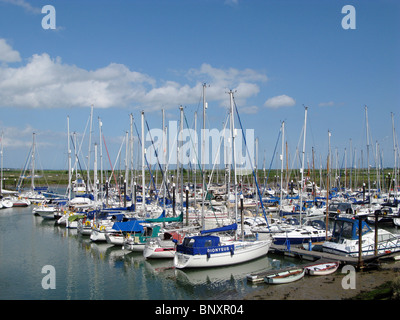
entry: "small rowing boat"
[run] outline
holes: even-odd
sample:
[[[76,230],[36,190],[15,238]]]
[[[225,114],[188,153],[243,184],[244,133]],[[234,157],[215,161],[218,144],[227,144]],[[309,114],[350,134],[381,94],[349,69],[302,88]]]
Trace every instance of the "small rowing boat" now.
[[[328,275],[333,273],[337,270],[339,266],[339,262],[335,262],[321,263],[309,266],[308,265],[305,269],[307,274],[310,275]]]
[[[264,282],[265,282],[269,284],[284,284],[292,282],[297,281],[303,278],[305,274],[305,269],[301,268],[296,268],[286,271],[284,271],[273,274],[266,276],[265,275]]]

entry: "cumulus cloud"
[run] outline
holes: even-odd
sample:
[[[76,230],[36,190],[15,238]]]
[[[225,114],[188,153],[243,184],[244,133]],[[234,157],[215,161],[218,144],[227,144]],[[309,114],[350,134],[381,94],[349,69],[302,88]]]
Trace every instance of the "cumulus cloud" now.
[[[277,108],[294,106],[296,102],[293,98],[286,95],[280,95],[268,99],[264,104],[265,107],[270,108]]]
[[[2,67],[0,75],[0,95],[3,105],[10,106],[35,108],[40,107],[63,107],[86,106],[93,104],[101,108],[105,108],[117,105],[126,105],[132,93],[129,89],[131,83],[136,83],[138,88],[145,83],[151,84],[155,81],[146,75],[131,71],[123,65],[111,64],[106,67],[92,71],[82,69],[72,65],[63,64],[60,58],[52,59],[45,53],[40,55],[35,54],[26,65],[18,68]]]
[[[77,107],[86,107],[93,104],[98,108],[138,106],[153,109],[175,107],[180,104],[198,103],[199,95],[202,91],[203,82],[209,83],[210,87],[207,91],[207,101],[225,101],[227,88],[237,90],[243,102],[248,97],[257,95],[259,91],[259,83],[267,80],[267,76],[252,69],[239,70],[232,68],[226,70],[215,68],[208,64],[203,64],[198,68],[191,69],[183,74],[183,82],[194,82],[190,85],[168,80],[160,83],[150,76],[130,69],[122,64],[112,63],[107,66],[94,70],[87,70],[76,66],[63,63],[61,57],[53,58],[46,53],[32,55],[25,65],[14,68],[6,65],[0,66],[0,102],[2,106],[15,107],[42,108]],[[21,60],[19,54],[3,41],[0,41],[0,58],[8,62]]]
[[[21,61],[21,58],[19,52],[12,49],[12,47],[7,43],[5,39],[0,39],[0,61],[3,62],[9,63],[12,62],[17,62]]]

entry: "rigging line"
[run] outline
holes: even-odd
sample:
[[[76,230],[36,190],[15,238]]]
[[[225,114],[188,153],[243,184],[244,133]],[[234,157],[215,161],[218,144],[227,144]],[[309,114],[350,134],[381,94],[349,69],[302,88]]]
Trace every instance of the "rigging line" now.
[[[83,161],[85,166],[87,169],[88,171],[88,166],[90,165],[86,164],[85,158],[82,153],[82,147],[83,143],[86,133],[87,128],[88,128],[90,117],[89,117],[86,124],[82,137],[82,138],[79,145],[77,155],[79,156],[80,154],[83,158]],[[76,164],[75,162],[74,166]]]
[[[220,155],[220,153],[222,142],[224,138],[221,134],[220,136],[220,140],[218,148],[218,151],[213,162],[214,164],[209,178],[208,187],[211,184],[212,178],[213,173],[215,168],[217,164],[217,160]],[[229,119],[229,115],[228,114],[224,124],[223,131],[224,132],[225,132],[226,126]]]
[[[115,172],[116,165],[117,167],[117,161],[118,163],[121,154],[122,148],[124,144],[126,139],[125,138],[125,134],[123,138],[118,152],[114,165],[112,168]],[[108,179],[107,179],[110,184],[111,177]],[[120,165],[118,170],[121,171],[120,167]]]
[[[208,187],[203,178],[204,177],[204,173],[201,167],[200,160],[197,155],[197,153],[195,148],[193,144],[193,140],[191,136],[191,132],[189,129],[189,134],[190,140],[195,151],[195,155],[197,160],[197,162],[200,172],[202,180],[202,181],[204,180],[204,185],[202,185],[202,187],[204,190],[202,193],[202,197],[206,197],[208,193]],[[215,218],[217,217],[216,216],[215,209],[210,200],[210,202],[211,210],[213,211]],[[184,119],[188,128],[189,128],[188,122],[185,113],[184,115]],[[216,220],[219,227],[219,224],[218,219],[216,219]],[[202,151],[205,152],[205,150]]]
[[[144,158],[146,163],[150,174],[151,183],[152,182],[157,196],[158,198],[158,192],[157,188],[155,184],[154,177],[148,162],[147,159],[146,155],[145,153]],[[139,143],[142,145],[142,143],[136,124],[134,120],[133,122],[138,138]],[[146,186],[142,186],[143,188]],[[144,201],[144,199],[141,200]]]
[[[271,160],[267,175],[263,191],[262,195],[263,194],[264,194],[268,181],[272,166],[275,156],[278,144],[281,134],[281,130],[279,130],[279,131],[275,146],[272,159]],[[282,186],[281,187],[282,189]]]
[[[104,144],[108,158],[110,165],[112,169],[112,174],[114,177],[115,182],[117,190],[118,190],[119,198],[120,198],[120,202],[122,202],[121,192],[118,184],[117,181],[115,174],[114,169],[112,165],[108,150],[105,139],[104,134],[102,136]]]
[[[29,167],[31,156],[33,146],[31,146],[31,147],[27,155],[27,156],[24,167],[23,168],[19,177],[17,184],[17,190],[19,190],[21,188],[24,181],[23,181],[25,174],[25,173],[27,170],[28,165]]]
[[[79,170],[82,176],[83,178],[83,175],[84,177],[83,172],[79,158],[80,157],[76,157],[74,167],[75,167],[77,163],[79,166]],[[71,142],[72,140],[72,145],[75,151],[75,149],[74,138],[73,140],[72,136],[70,136]]]
[[[151,131],[148,124],[147,120],[145,120],[145,121],[150,137],[155,153],[158,165],[162,175],[162,179],[166,187],[164,171],[162,169],[159,159],[157,149],[154,145],[155,145],[151,134]],[[170,194],[168,188],[166,188],[168,193],[168,197],[170,198]],[[164,132],[162,129],[163,134],[164,136]],[[161,192],[161,187],[160,190]],[[164,147],[163,145],[162,147]]]
[[[249,160],[252,170],[253,176],[255,180],[258,193],[262,209],[264,217],[266,221],[268,229],[271,231],[265,211],[265,209],[262,201],[262,197],[260,192],[258,183],[257,179],[257,175],[255,173],[251,158],[249,155]],[[249,152],[246,139],[241,121],[236,104],[235,100],[233,99],[234,104],[235,108],[239,123],[242,129],[242,134],[246,147],[246,148],[248,154]]]

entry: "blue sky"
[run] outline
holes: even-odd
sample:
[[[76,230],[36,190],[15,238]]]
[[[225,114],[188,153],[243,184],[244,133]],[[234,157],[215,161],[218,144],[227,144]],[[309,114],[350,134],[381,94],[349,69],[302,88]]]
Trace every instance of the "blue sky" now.
[[[0,128],[4,133],[4,167],[23,168],[35,131],[40,156],[39,167],[66,169],[67,116],[70,116],[70,129],[82,136],[93,104],[94,110],[93,142],[98,142],[97,117],[102,118],[104,134],[112,162],[116,157],[125,131],[129,130],[129,113],[133,114],[140,129],[140,110],[145,110],[146,119],[152,128],[161,126],[161,109],[165,109],[167,120],[179,120],[179,105],[184,105],[187,118],[193,120],[195,111],[201,112],[202,83],[207,82],[207,128],[221,128],[229,105],[228,89],[236,90],[235,99],[245,128],[254,129],[259,141],[259,168],[265,157],[266,167],[270,163],[281,123],[285,120],[290,154],[294,158],[303,127],[304,105],[308,107],[306,151],[307,159],[311,159],[311,147],[315,150],[318,167],[320,157],[325,168],[328,142],[328,130],[332,131],[331,147],[339,153],[339,165],[343,164],[344,149],[350,150],[350,139],[360,162],[361,150],[366,150],[366,127],[364,107],[368,106],[371,149],[378,142],[385,166],[392,166],[394,160],[391,115],[393,111],[396,127],[399,123],[400,90],[399,85],[400,1],[349,1],[334,0],[302,1],[276,0],[272,1],[212,0],[192,1],[62,0],[0,0]],[[356,29],[342,29],[342,7],[352,4],[356,11]],[[56,11],[56,29],[42,29],[42,19],[47,15],[40,12],[45,5],[52,5]],[[275,159],[273,166],[280,166]],[[202,121],[199,114],[198,127]]]

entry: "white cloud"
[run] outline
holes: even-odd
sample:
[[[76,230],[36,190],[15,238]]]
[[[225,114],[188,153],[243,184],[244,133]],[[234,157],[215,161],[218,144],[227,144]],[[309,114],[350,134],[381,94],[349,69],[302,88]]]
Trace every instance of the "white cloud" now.
[[[240,113],[247,114],[255,114],[257,113],[259,108],[256,106],[251,106],[247,107],[241,107],[239,108],[240,112]]]
[[[0,102],[2,106],[15,107],[42,108],[77,107],[86,107],[94,104],[96,108],[122,107],[135,106],[152,110],[171,107],[175,107],[180,104],[186,104],[197,103],[202,91],[203,81],[211,85],[207,90],[207,101],[227,101],[226,91],[230,89],[237,90],[237,95],[244,104],[246,98],[257,95],[260,91],[258,83],[267,81],[267,76],[252,69],[239,70],[234,68],[224,69],[215,68],[208,64],[203,64],[197,69],[191,69],[185,73],[183,81],[194,82],[190,85],[168,80],[159,83],[149,75],[131,70],[125,65],[112,63],[107,66],[94,70],[88,70],[63,63],[61,57],[52,58],[46,53],[32,55],[25,65],[13,68],[6,65],[0,66]],[[2,41],[4,48],[2,52],[13,52],[8,61],[20,59],[19,53]]]
[[[239,4],[239,0],[225,0],[224,3],[224,4],[232,6],[238,5]]]
[[[327,107],[331,106],[334,106],[334,102],[332,101],[328,101],[330,102],[322,102],[317,105],[323,107],[329,106]]]
[[[40,14],[41,13],[41,9],[37,7],[32,6],[32,5],[24,0],[0,0],[2,2],[7,3],[18,6],[23,8],[28,12],[36,14]]]
[[[6,39],[0,39],[0,61],[8,63],[11,62],[17,62],[21,61],[21,58],[19,52],[12,49],[12,47],[4,40]]]
[[[294,106],[296,102],[293,98],[286,95],[280,95],[268,99],[264,104],[265,107],[272,108],[277,108]]]

